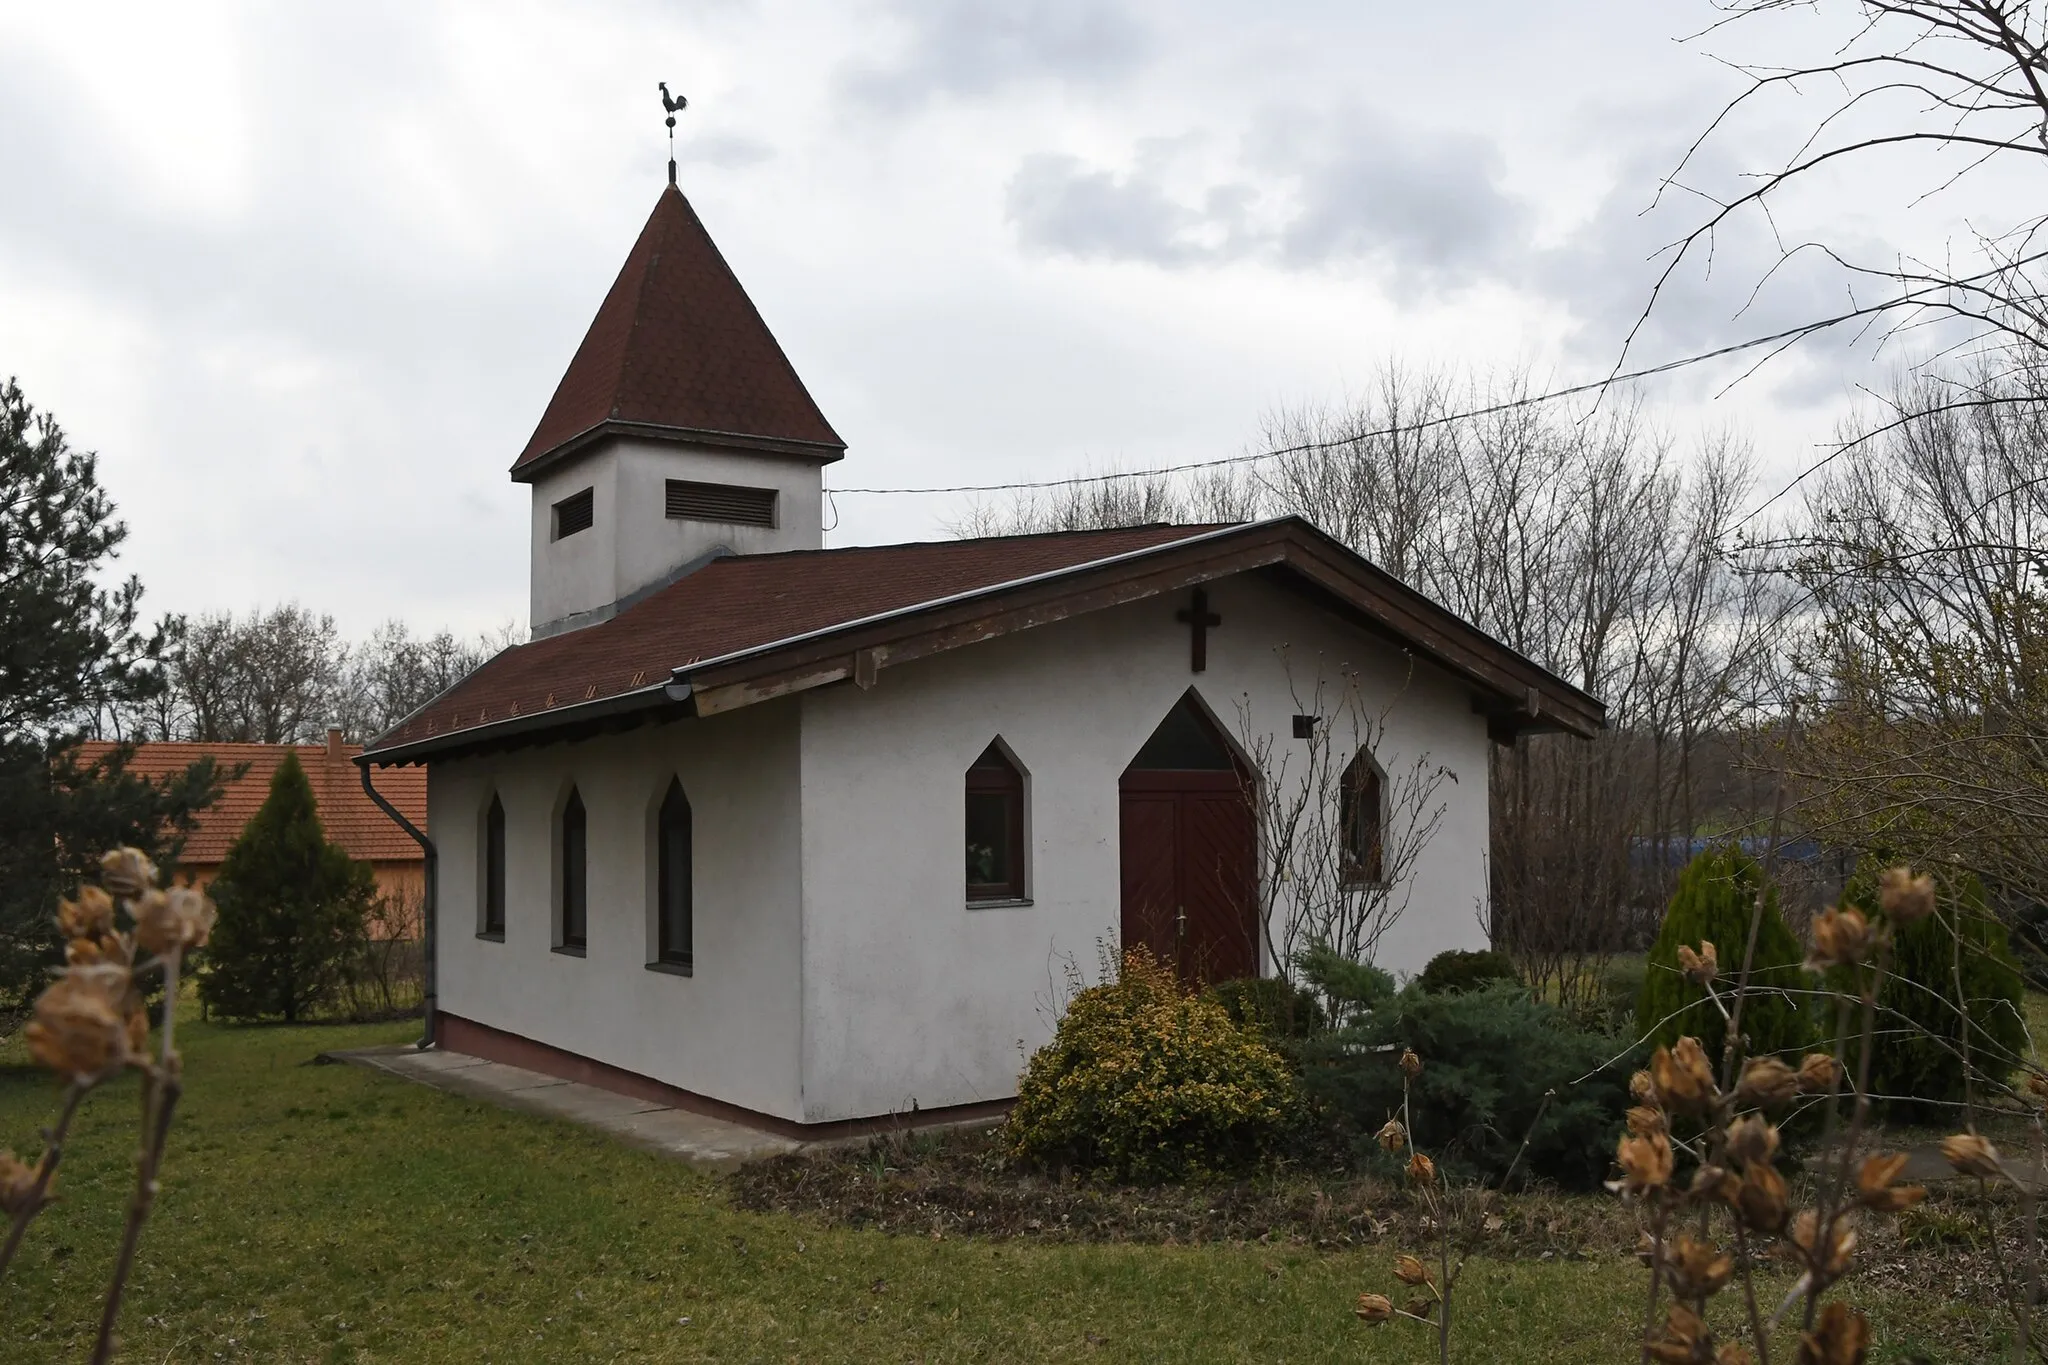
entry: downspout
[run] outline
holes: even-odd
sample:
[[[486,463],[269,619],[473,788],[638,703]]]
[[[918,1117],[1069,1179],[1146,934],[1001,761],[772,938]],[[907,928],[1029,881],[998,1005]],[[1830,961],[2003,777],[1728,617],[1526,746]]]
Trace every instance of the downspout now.
[[[435,846],[429,837],[414,825],[373,786],[370,763],[359,760],[362,786],[367,796],[418,844],[423,852],[425,884],[423,902],[423,972],[424,978],[423,1035],[416,1045],[421,1051],[434,1045],[437,1019],[437,916],[436,912],[438,856]]]

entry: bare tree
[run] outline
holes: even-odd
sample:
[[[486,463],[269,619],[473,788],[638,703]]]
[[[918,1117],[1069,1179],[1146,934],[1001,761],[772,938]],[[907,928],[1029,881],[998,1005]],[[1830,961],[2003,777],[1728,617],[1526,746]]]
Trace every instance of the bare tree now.
[[[464,641],[448,631],[416,637],[402,622],[388,621],[355,647],[341,637],[332,619],[292,603],[240,617],[225,613],[206,614],[184,624],[170,657],[168,693],[146,712],[127,718],[137,735],[208,742],[315,742],[329,725],[338,725],[353,739],[377,736],[519,638],[511,626]]]
[[[1808,594],[1797,663],[1810,723],[1788,765],[1801,786],[1798,808],[1806,823],[1853,847],[1888,850],[1916,859],[1960,862],[2009,894],[2048,901],[2048,858],[2038,834],[2048,816],[2048,515],[2048,373],[1984,364],[1967,381],[1904,377],[1889,398],[1883,436],[1857,445],[1807,491],[1808,523],[1799,533],[1756,547]],[[1958,391],[1983,401],[1944,401]]]
[[[1228,467],[1182,477],[1141,471],[1082,476],[1081,480],[1042,490],[1026,490],[1008,499],[977,502],[947,528],[959,536],[998,536],[1135,526],[1162,523],[1231,523],[1252,520],[1260,515],[1264,490],[1247,475]]]
[[[1392,770],[1379,766],[1394,755],[1387,726],[1405,688],[1372,707],[1355,672],[1301,678],[1284,645],[1282,657],[1295,714],[1309,718],[1307,736],[1280,736],[1256,727],[1248,698],[1238,702],[1237,738],[1254,766],[1246,791],[1258,834],[1257,908],[1268,958],[1284,976],[1308,947],[1327,947],[1357,961],[1373,961],[1380,941],[1406,912],[1414,892],[1414,873],[1448,810],[1444,787],[1458,776],[1426,751],[1401,756]],[[1369,783],[1353,783],[1357,764],[1371,764]]]
[[[403,622],[391,620],[378,627],[368,640],[352,649],[341,672],[331,716],[352,737],[373,737],[381,734],[448,688],[514,641],[510,629],[464,641],[445,629],[430,636],[414,636]]]
[[[1698,37],[1719,47],[1766,27],[1778,54],[1762,61],[1717,51],[1721,62],[1744,77],[1744,87],[1719,110],[1660,188],[1695,196],[1707,206],[1671,247],[1631,342],[1687,265],[1705,269],[1727,239],[1750,230],[1776,246],[1752,278],[1735,286],[1748,309],[1805,261],[1832,272],[1840,304],[1833,312],[1808,309],[1780,331],[1784,347],[1833,329],[1890,337],[1906,329],[1935,341],[1929,351],[2038,352],[2048,341],[2041,285],[2044,214],[2012,206],[2048,152],[2048,14],[2031,0],[1718,0],[1725,17]],[[1882,209],[1902,234],[1934,216],[1936,241],[1870,246],[1866,214],[1840,212],[1845,201]],[[1824,202],[1835,216],[1817,235],[1804,235],[1798,210]],[[1783,154],[1756,165],[1748,150],[1757,138],[1785,137]],[[1936,403],[1988,401],[1983,393],[1929,394]],[[1958,217],[1969,223],[1959,238],[1946,224]]]

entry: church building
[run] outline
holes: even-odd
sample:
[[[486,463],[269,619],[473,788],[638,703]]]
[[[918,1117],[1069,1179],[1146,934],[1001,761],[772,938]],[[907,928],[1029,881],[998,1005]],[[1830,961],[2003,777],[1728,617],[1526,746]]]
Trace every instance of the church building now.
[[[1284,971],[1283,946],[1313,936],[1332,896],[1383,906],[1369,954],[1384,968],[1410,974],[1443,949],[1486,947],[1489,748],[1536,729],[1590,735],[1604,723],[1602,706],[1296,518],[825,548],[824,482],[847,452],[671,176],[510,475],[531,488],[531,642],[504,651],[365,749],[364,785],[393,764],[425,767],[431,890],[429,1034],[438,1045],[800,1134],[825,1134],[887,1116],[971,1117],[1012,1099],[1024,1057],[1050,1035],[1075,965],[1092,980],[1105,953],[1143,942],[1195,982]],[[1320,845],[1299,840],[1306,826],[1337,831]]]

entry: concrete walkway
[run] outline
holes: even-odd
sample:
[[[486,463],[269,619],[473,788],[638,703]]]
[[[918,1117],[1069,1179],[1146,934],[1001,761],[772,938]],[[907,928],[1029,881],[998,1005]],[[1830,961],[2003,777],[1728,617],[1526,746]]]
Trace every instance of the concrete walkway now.
[[[728,1171],[750,1161],[798,1150],[806,1144],[777,1134],[462,1053],[417,1050],[408,1044],[327,1052],[323,1058],[384,1072],[448,1092],[506,1107],[574,1122],[606,1133],[632,1145],[673,1157],[704,1170]]]

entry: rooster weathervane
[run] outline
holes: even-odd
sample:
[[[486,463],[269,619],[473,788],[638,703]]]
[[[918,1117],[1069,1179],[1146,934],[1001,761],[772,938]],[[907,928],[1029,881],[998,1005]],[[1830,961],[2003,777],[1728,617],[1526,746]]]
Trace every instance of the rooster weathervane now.
[[[687,108],[688,100],[683,96],[671,96],[665,82],[657,82],[666,114],[665,123],[668,130],[669,144],[668,177],[671,185],[677,184],[677,169],[674,154],[674,131],[677,113]]]

